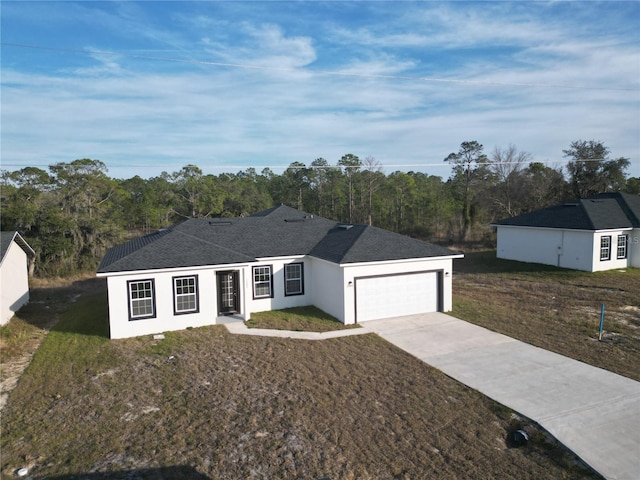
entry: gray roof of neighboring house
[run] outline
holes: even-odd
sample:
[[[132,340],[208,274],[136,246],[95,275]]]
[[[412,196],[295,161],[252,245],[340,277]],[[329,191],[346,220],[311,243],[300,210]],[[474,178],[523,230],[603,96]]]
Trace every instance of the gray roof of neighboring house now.
[[[261,258],[303,255],[310,255],[336,263],[352,263],[456,255],[452,250],[374,227],[361,225],[344,226],[331,220],[305,213],[286,206],[279,206],[244,218],[191,219],[167,229],[115,246],[107,251],[98,269],[98,273],[110,273],[127,271],[254,262]]]
[[[11,243],[11,242],[15,241],[25,252],[29,257],[35,257],[35,252],[22,237],[17,231],[2,231],[0,234],[0,262],[3,259]]]
[[[640,228],[640,196],[616,192],[595,195],[591,197],[567,203],[538,210],[495,222],[493,226],[520,226],[588,230],[594,231],[621,228]]]

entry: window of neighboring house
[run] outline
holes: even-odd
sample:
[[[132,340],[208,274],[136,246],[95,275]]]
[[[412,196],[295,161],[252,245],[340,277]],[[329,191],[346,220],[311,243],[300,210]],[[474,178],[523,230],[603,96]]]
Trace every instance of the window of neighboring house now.
[[[627,239],[628,239],[627,235],[619,235],[617,239],[617,258],[619,259],[623,259],[627,258]]]
[[[600,260],[602,261],[606,260],[610,260],[611,256],[611,236],[603,236],[602,238],[601,236],[600,256]]]
[[[304,293],[303,276],[303,263],[293,263],[291,264],[285,265],[285,295],[300,295]]]
[[[271,266],[260,266],[258,267],[253,267],[253,294],[254,298],[266,298],[273,297],[272,280],[272,270]]]
[[[129,313],[130,320],[135,320],[155,317],[155,305],[154,280],[150,279],[148,280],[132,281],[128,281]]]
[[[174,289],[174,313],[177,314],[194,313],[198,312],[199,307],[198,298],[198,280],[197,276],[190,276],[186,277],[173,277]]]

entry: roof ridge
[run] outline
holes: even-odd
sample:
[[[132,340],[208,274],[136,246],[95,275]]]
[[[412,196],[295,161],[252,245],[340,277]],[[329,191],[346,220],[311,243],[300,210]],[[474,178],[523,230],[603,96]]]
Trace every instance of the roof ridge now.
[[[354,224],[345,224],[351,226],[348,230],[355,230],[357,233],[342,256],[340,258],[338,263],[342,262],[347,255],[348,255],[358,242],[369,225]],[[342,228],[341,225],[346,225],[343,223],[337,223],[335,227],[331,228]],[[330,233],[328,231],[327,235]]]
[[[591,228],[589,229],[594,230],[596,230],[595,224],[593,219],[591,215],[589,213],[589,209],[585,208],[584,202],[585,202],[590,199],[580,199],[578,203],[579,206],[583,211],[589,223]]]
[[[630,203],[631,198],[636,199],[636,201],[640,206],[640,196],[629,194],[622,192],[616,192],[619,194],[615,197],[620,206],[631,222],[635,229],[636,228],[640,227],[640,211],[632,205]]]
[[[280,204],[265,210],[250,215],[245,218],[252,218],[250,217],[258,218],[262,217],[262,218],[271,216],[273,214],[279,211],[287,212],[292,211],[299,213],[301,215],[310,215],[309,213],[289,206],[284,204]]]

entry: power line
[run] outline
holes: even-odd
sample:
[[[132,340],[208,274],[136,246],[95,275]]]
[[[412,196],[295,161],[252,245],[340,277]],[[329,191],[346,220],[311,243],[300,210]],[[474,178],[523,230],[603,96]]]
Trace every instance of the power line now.
[[[320,165],[318,166],[310,165],[228,165],[193,165],[199,168],[213,169],[217,170],[224,169],[288,169],[332,169],[336,170],[345,169],[366,169],[365,165],[352,166],[334,165]],[[592,159],[581,159],[573,160],[569,159],[561,160],[530,160],[522,162],[515,161],[511,162],[472,162],[471,165],[520,165],[543,164],[555,164],[565,162],[573,162],[584,163],[604,161],[604,158],[594,158]],[[438,163],[390,164],[386,165],[382,163],[375,168],[413,168],[436,167],[444,167],[457,165],[444,162]],[[107,168],[152,168],[157,169],[176,168],[181,169],[186,165],[170,164],[166,165],[134,164],[126,163],[128,164],[106,164]],[[3,163],[2,167],[19,167],[26,168],[25,165],[14,163]],[[52,164],[32,164],[28,167],[48,167]],[[460,165],[467,164],[465,162]]]
[[[273,71],[303,72],[308,74],[360,78],[404,80],[437,83],[445,83],[509,87],[545,88],[556,89],[602,91],[614,91],[637,92],[638,88],[603,87],[534,83],[514,82],[497,82],[480,80],[431,77],[358,73],[327,70],[298,69],[287,67],[280,67],[238,63],[231,63],[147,55],[117,52],[67,48],[51,47],[4,42],[0,42],[2,46],[89,55],[106,56],[114,56],[157,61],[221,67]]]

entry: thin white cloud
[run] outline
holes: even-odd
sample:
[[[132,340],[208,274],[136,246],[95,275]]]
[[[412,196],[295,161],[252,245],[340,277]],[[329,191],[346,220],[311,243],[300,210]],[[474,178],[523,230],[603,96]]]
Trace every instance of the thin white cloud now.
[[[125,27],[128,39],[138,35],[154,41],[154,45],[130,43],[129,51],[175,51],[177,57],[266,67],[259,69],[164,63],[121,56],[87,56],[78,68],[32,73],[3,66],[2,117],[2,162],[51,163],[85,157],[99,158],[109,165],[148,162],[154,166],[137,172],[144,176],[157,175],[161,169],[172,171],[189,162],[201,165],[282,166],[298,160],[307,163],[321,156],[334,163],[344,154],[371,155],[383,163],[386,172],[397,170],[394,165],[443,163],[425,171],[446,177],[451,170],[441,161],[464,140],[479,140],[489,152],[494,146],[512,143],[538,160],[562,160],[562,149],[578,138],[603,140],[614,154],[640,159],[638,93],[554,88],[547,85],[638,88],[637,43],[616,42],[610,38],[579,38],[563,31],[557,20],[497,14],[508,7],[500,5],[465,13],[446,4],[424,9],[422,3],[414,6],[404,34],[397,24],[347,28],[334,19],[331,31],[319,29],[302,34],[293,25],[249,17],[231,19],[197,13],[190,17],[186,11],[173,16],[183,26],[190,18],[192,30],[178,32],[152,23],[138,5],[103,14],[97,24],[112,32]],[[512,45],[500,56],[459,55],[457,63],[446,58],[460,46]],[[421,76],[473,80],[481,83],[448,83],[416,80]],[[430,62],[421,49],[437,49],[446,45],[446,52]],[[313,72],[330,70],[367,77],[333,75]],[[405,76],[417,79],[372,78],[376,75]],[[113,175],[133,176],[131,169]],[[516,84],[539,85],[535,87],[520,87]]]

